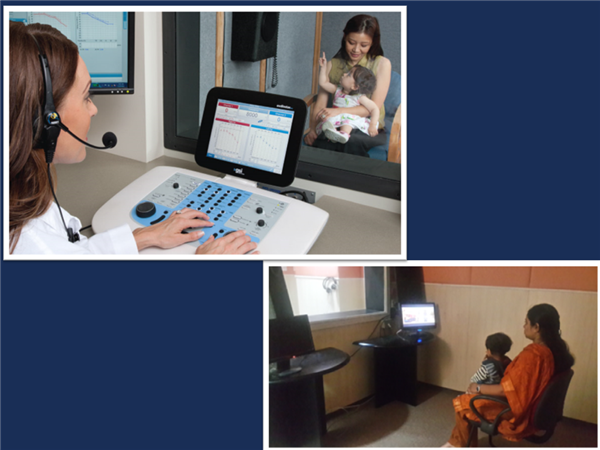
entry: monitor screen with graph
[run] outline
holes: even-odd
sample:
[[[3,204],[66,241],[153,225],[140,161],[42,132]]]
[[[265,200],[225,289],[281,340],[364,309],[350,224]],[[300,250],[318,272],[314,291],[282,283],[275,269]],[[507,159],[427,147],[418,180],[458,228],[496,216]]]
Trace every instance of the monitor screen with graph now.
[[[235,176],[278,186],[287,186],[293,182],[296,170],[306,116],[306,108],[304,100],[265,93],[227,88],[213,88],[208,94],[202,119],[196,153],[196,162],[201,166]]]
[[[60,31],[68,38],[77,44],[80,54],[86,65],[92,80],[90,91],[93,94],[134,94],[134,49],[135,13],[129,12],[76,12],[48,11],[46,12],[10,12],[9,19],[27,24],[41,23],[50,25]]]

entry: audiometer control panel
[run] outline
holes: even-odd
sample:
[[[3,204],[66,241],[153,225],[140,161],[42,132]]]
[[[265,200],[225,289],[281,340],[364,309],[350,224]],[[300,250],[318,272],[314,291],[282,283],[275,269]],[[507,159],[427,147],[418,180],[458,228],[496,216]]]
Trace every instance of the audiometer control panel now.
[[[218,238],[238,230],[245,230],[254,242],[258,243],[263,240],[286,210],[288,203],[238,188],[181,173],[174,173],[142,199],[131,211],[132,219],[143,226],[147,226],[159,223],[167,218],[175,211],[185,208],[195,209],[206,214],[213,226],[194,229],[206,232],[197,244],[205,242],[211,235]]]

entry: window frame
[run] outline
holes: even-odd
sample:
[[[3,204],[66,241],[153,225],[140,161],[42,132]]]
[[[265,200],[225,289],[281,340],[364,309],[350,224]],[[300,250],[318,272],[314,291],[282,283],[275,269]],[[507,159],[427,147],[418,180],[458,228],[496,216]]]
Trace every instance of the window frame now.
[[[359,323],[378,321],[390,316],[389,277],[389,268],[381,266],[362,266],[364,270],[364,289],[366,307],[363,309],[322,314],[308,315],[312,330],[331,328]],[[369,298],[368,293],[369,287],[373,282],[382,284],[382,288],[381,297],[373,298]],[[300,314],[294,311],[293,314]]]

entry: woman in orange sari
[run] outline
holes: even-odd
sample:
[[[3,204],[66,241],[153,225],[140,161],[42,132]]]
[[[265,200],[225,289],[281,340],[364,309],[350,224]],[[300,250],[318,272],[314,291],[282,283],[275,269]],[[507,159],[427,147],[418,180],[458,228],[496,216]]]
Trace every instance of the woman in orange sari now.
[[[505,438],[512,441],[518,441],[536,432],[530,421],[529,408],[534,405],[553,375],[569,369],[574,363],[574,358],[570,353],[567,345],[560,335],[560,320],[558,312],[552,305],[542,304],[533,307],[528,311],[524,326],[525,337],[533,341],[508,366],[500,384],[490,385],[471,383],[466,394],[458,396],[453,402],[455,411],[456,425],[449,440],[443,447],[462,447],[466,446],[471,428],[467,419],[478,420],[469,407],[470,400],[476,395],[481,394],[506,398],[512,410],[505,414],[498,427],[499,433]],[[488,400],[480,400],[474,405],[486,419],[492,419],[504,409],[504,405]],[[472,444],[478,444],[476,438]]]

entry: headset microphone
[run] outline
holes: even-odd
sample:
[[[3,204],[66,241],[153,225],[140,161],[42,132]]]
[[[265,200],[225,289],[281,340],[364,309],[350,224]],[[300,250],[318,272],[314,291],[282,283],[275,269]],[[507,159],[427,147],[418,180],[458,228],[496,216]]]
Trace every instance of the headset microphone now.
[[[104,150],[115,147],[117,142],[117,138],[115,134],[111,132],[107,132],[103,135],[102,140],[104,147],[97,146],[87,143],[89,142],[84,141],[71,132],[63,123],[59,121],[58,125],[60,129],[66,132],[78,141],[84,144],[85,146],[101,150]]]

